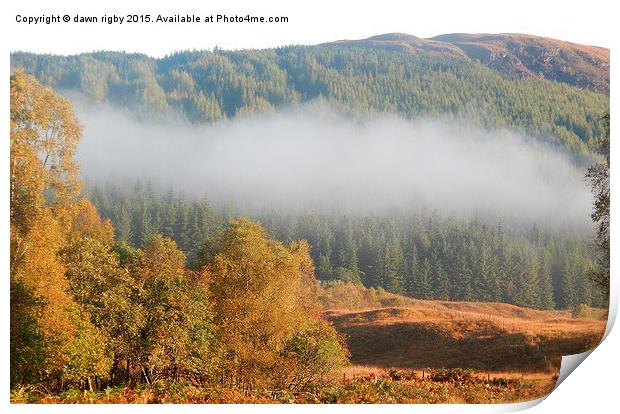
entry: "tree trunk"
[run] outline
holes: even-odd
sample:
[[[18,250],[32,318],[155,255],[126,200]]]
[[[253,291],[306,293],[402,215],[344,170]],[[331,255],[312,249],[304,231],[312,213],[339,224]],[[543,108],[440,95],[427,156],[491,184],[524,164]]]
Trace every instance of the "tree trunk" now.
[[[147,384],[150,384],[150,381],[146,371],[143,365],[142,368],[142,372],[145,380]]]

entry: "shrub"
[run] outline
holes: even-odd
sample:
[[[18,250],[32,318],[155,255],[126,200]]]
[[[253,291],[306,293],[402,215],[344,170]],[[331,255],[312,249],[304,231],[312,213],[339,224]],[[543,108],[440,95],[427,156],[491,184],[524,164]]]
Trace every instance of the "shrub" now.
[[[286,343],[281,353],[281,368],[279,381],[282,386],[290,389],[299,390],[307,388],[311,383],[315,383],[323,379],[327,375],[343,367],[348,361],[348,353],[341,337],[332,326],[322,321],[316,321],[311,328],[294,334]]]
[[[450,369],[441,369],[432,371],[429,376],[430,379],[435,382],[451,382],[462,383],[471,381],[473,378],[472,371],[468,369],[456,368],[452,368]]]

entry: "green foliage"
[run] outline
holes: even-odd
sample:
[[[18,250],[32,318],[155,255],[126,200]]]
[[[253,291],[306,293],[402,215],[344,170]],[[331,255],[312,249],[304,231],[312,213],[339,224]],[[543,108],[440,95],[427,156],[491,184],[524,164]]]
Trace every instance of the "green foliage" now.
[[[300,296],[301,284],[311,284],[314,277],[306,245],[293,244],[288,247],[279,242],[267,238],[265,231],[259,223],[246,219],[240,219],[229,224],[217,242],[218,250],[205,264],[204,274],[210,281],[214,300],[215,320],[225,357],[222,362],[225,376],[228,382],[252,389],[270,387],[277,384],[281,387],[305,387],[309,382],[317,380],[321,375],[341,366],[347,360],[343,344],[333,328],[314,313],[313,308],[306,306],[308,300]]]
[[[160,59],[154,59],[143,55],[112,52],[101,52],[70,56],[38,55],[20,52],[11,54],[11,68],[22,67],[45,84],[61,89],[81,92],[96,102],[106,101],[129,109],[141,117],[158,116],[180,117],[196,123],[217,121],[250,112],[269,111],[283,106],[319,99],[353,114],[394,113],[410,118],[430,116],[466,120],[478,126],[493,128],[516,128],[544,140],[550,140],[578,154],[591,150],[595,138],[603,132],[604,124],[598,117],[609,109],[609,96],[538,78],[511,78],[470,60],[422,53],[354,47],[293,46],[267,50],[178,52]]]
[[[450,368],[446,369],[442,369],[434,370],[429,373],[429,377],[432,381],[441,382],[449,382],[460,383],[469,382],[473,380],[472,371],[468,369],[456,368]]]
[[[139,367],[145,381],[150,382],[162,379],[176,380],[189,377],[201,380],[207,378],[215,357],[210,353],[216,346],[213,333],[212,316],[209,304],[209,294],[200,278],[190,276],[185,269],[185,256],[171,239],[157,235],[151,238],[128,265],[136,311],[140,322],[136,328],[136,335],[131,338],[134,347],[128,356],[129,361]]]
[[[599,308],[594,308],[584,304],[579,304],[572,310],[572,316],[576,318],[585,318],[605,320],[607,319],[607,310]]]
[[[122,243],[115,246],[108,246],[92,239],[81,239],[68,246],[64,253],[71,294],[90,314],[93,325],[107,334],[107,338],[101,349],[109,349],[113,352],[115,364],[112,373],[115,377],[131,379],[135,377],[135,369],[146,380],[190,378],[197,381],[202,381],[212,376],[217,343],[211,321],[212,315],[208,290],[205,283],[185,270],[185,255],[177,249],[174,241],[155,235],[140,249],[134,249]],[[66,373],[67,379],[77,380],[85,363],[78,358],[79,348],[71,348],[70,357],[71,364]],[[106,378],[105,374],[97,373],[97,377]],[[93,339],[89,336],[82,341]],[[127,371],[122,372],[123,365]]]
[[[318,321],[305,330],[294,333],[286,342],[281,352],[283,362],[279,374],[282,387],[295,390],[305,389],[312,384],[318,383],[333,372],[337,372],[348,363],[348,353],[343,340],[333,327]]]
[[[596,150],[603,157],[604,161],[589,168],[586,177],[589,181],[594,195],[594,209],[591,216],[593,221],[597,226],[597,231],[595,242],[597,249],[597,259],[598,265],[590,270],[590,277],[608,296],[610,285],[610,117],[608,112],[602,119],[605,127],[600,137],[598,137]]]
[[[21,282],[11,280],[10,348],[10,369],[11,387],[21,384],[37,383],[41,379],[45,366],[46,345],[44,337],[37,323],[37,317],[43,308],[43,304],[33,296],[31,291]]]
[[[322,282],[318,294],[318,299],[323,309],[361,309],[391,307],[406,306],[411,305],[412,301],[390,293],[381,288],[366,288],[361,284],[338,281],[329,281],[327,282]]]
[[[537,225],[528,227],[498,223],[491,225],[473,220],[449,218],[443,219],[427,214],[392,212],[379,215],[330,214],[299,211],[284,215],[267,212],[256,215],[271,236],[282,241],[307,240],[311,246],[310,253],[319,281],[337,280],[382,288],[390,292],[421,299],[484,301],[500,301],[523,306],[545,309],[555,308],[570,309],[578,302],[596,306],[602,305],[605,299],[591,284],[587,275],[595,264],[588,235],[576,230],[545,229]],[[149,186],[140,185],[138,191],[128,192],[119,187],[107,186],[105,190],[97,188],[90,190],[97,206],[116,226],[125,214],[138,218],[145,214],[162,217],[155,232],[167,232],[177,241],[194,240],[180,245],[189,258],[188,263],[196,267],[215,254],[219,243],[217,237],[223,230],[227,218],[235,215],[224,207],[214,208],[204,200],[194,200],[169,192],[162,196]],[[130,226],[137,247],[141,246],[142,232],[140,225]],[[183,221],[176,220],[176,215],[162,213],[172,209],[187,211]],[[203,236],[210,248],[195,240]],[[182,222],[198,223],[192,226],[180,226]]]
[[[88,381],[89,389],[92,389],[92,377],[99,377],[106,380],[109,376],[113,361],[113,357],[111,353],[108,349],[107,337],[89,321],[88,315],[81,312],[77,309],[74,309],[71,315],[76,331],[74,337],[67,345],[65,350],[67,362],[63,368],[62,373],[62,378],[67,381],[80,384],[84,380]]]

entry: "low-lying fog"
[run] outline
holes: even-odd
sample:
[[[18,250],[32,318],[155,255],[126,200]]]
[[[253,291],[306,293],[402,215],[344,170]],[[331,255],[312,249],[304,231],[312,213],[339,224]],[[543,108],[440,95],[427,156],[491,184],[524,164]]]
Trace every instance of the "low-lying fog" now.
[[[459,216],[488,215],[508,221],[588,226],[592,198],[584,178],[583,168],[577,167],[567,155],[517,133],[505,131],[489,132],[467,126],[429,120],[408,121],[395,117],[381,117],[353,120],[324,106],[307,106],[199,127],[177,122],[151,124],[139,121],[109,106],[77,106],[76,111],[84,127],[84,136],[77,149],[82,175],[90,183],[116,181],[129,184],[141,179],[201,197],[205,195],[215,203],[233,200],[239,208],[292,208],[343,209],[354,212],[373,212],[393,207],[435,210]]]

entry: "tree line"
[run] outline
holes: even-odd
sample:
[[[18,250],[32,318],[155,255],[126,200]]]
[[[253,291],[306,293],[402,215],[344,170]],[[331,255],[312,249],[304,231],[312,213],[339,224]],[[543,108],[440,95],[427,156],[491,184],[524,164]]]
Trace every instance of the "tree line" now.
[[[158,60],[144,55],[116,52],[99,52],[68,56],[40,55],[20,52],[11,54],[11,68],[22,68],[43,83],[56,89],[81,92],[92,102],[109,102],[144,118],[176,117],[195,123],[215,122],[252,112],[269,111],[285,106],[319,99],[352,114],[372,114],[389,113],[411,118],[427,116],[463,120],[482,127],[519,129],[540,139],[550,141],[577,154],[584,154],[595,149],[597,137],[604,133],[604,123],[598,115],[609,111],[609,96],[544,79],[511,77],[469,60],[439,55],[357,47],[290,46],[274,49],[234,51],[179,51]]]
[[[483,220],[446,217],[431,213],[393,211],[377,214],[358,214],[342,212],[322,213],[308,211],[270,212],[255,212],[253,217],[262,223],[271,237],[286,243],[298,240],[308,240],[318,279],[325,281],[337,280],[362,284],[367,287],[379,287],[391,292],[419,299],[495,301],[542,309],[571,309],[580,304],[601,306],[605,301],[588,276],[597,266],[591,243],[591,235],[580,231],[545,227],[544,223],[526,228],[521,225],[507,225],[500,222],[488,223]],[[154,234],[160,233],[175,240],[180,248],[187,254],[189,264],[199,263],[205,248],[225,227],[226,222],[239,214],[233,207],[211,205],[206,198],[198,199],[171,191],[160,193],[152,185],[138,181],[130,188],[109,184],[89,187],[89,196],[103,216],[110,219],[117,230],[117,238],[133,246],[140,246]]]

